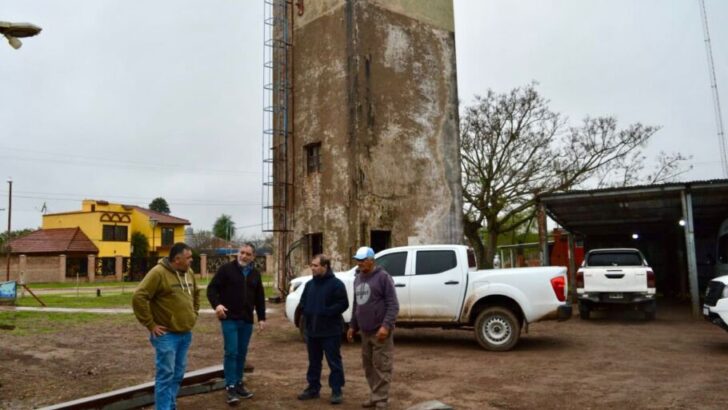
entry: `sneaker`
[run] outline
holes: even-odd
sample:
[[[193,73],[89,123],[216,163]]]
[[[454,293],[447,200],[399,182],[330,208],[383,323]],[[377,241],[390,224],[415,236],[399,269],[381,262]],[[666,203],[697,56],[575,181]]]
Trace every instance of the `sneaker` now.
[[[331,398],[330,399],[330,403],[334,405],[341,404],[343,401],[343,393],[341,392],[332,392]]]
[[[229,405],[234,405],[238,403],[240,399],[236,391],[234,386],[228,386],[225,388],[226,392],[226,397],[227,395],[226,403]]]
[[[376,406],[376,402],[374,402],[368,399],[363,402],[362,401],[361,407],[366,408],[373,408]]]
[[[308,388],[301,393],[297,396],[298,400],[307,400],[316,399],[320,397],[320,393],[316,391]]]
[[[252,398],[254,394],[250,391],[246,390],[242,382],[239,382],[235,387],[235,392],[240,398],[244,399],[248,399]]]
[[[388,402],[385,400],[381,401],[376,402],[375,408],[378,409],[388,409]]]

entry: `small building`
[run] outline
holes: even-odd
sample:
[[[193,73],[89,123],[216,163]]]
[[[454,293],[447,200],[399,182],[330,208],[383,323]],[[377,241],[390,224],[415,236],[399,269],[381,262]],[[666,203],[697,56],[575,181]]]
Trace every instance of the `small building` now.
[[[93,269],[99,250],[79,227],[73,228],[47,229],[38,230],[9,242],[11,251],[10,268],[10,280],[19,280],[25,283],[65,281],[66,277],[87,276],[89,271],[89,264]],[[1,266],[6,266],[5,255],[0,260]]]
[[[43,216],[42,229],[75,228],[80,228],[84,233],[98,249],[98,258],[113,258],[117,256],[128,257],[132,254],[131,243],[131,233],[140,232],[148,238],[151,255],[166,254],[174,243],[184,241],[185,236],[184,227],[191,224],[188,220],[143,208],[138,206],[113,203],[101,200],[83,200],[81,210],[76,211],[48,214]]]

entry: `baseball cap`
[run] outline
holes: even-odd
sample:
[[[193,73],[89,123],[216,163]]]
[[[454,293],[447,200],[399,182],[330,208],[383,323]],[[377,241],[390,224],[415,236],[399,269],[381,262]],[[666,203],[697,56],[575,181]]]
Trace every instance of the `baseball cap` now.
[[[373,258],[375,254],[372,248],[364,246],[358,249],[353,257],[353,259],[358,260],[363,260]]]

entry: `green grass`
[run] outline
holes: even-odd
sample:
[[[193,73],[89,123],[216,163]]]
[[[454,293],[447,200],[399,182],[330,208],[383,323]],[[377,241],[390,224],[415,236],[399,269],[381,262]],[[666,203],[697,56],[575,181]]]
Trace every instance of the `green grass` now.
[[[130,288],[136,287],[138,282],[105,281],[97,281],[93,283],[82,281],[76,284],[75,280],[70,280],[67,282],[47,282],[27,284],[32,289],[58,289],[75,288],[77,287],[82,288],[116,287],[122,287],[122,286]]]
[[[102,296],[97,297],[95,293],[81,293],[78,295],[71,289],[68,293],[48,295],[39,295],[39,298],[49,307],[80,308],[130,308],[134,288],[130,287],[123,294],[117,291],[111,292],[101,292]],[[17,299],[17,306],[38,307],[42,306],[31,296],[26,293],[25,297]],[[201,308],[209,308],[209,304],[206,297],[205,291],[201,289],[200,296]],[[276,290],[271,287],[265,287],[265,294],[266,298],[277,294]]]
[[[105,294],[102,290],[102,296],[97,298],[96,293],[75,295],[74,293],[59,295],[40,295],[39,298],[49,307],[82,308],[131,308],[132,291],[121,294],[117,292]],[[41,307],[35,299],[28,295],[23,298],[17,298],[17,306]]]
[[[66,329],[70,327],[101,321],[107,324],[111,321],[116,322],[132,322],[136,319],[130,315],[117,315],[82,313],[64,313],[42,312],[16,312],[4,311],[0,313],[0,325],[6,326],[9,325],[14,326],[13,330],[5,329],[0,330],[3,335],[24,336],[42,333],[51,333]]]

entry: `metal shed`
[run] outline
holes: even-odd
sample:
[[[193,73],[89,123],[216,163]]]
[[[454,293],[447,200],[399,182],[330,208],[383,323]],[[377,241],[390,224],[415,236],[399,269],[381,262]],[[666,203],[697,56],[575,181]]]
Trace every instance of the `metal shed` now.
[[[582,239],[587,250],[600,247],[635,247],[645,253],[657,276],[658,292],[669,297],[690,297],[694,314],[699,315],[699,291],[713,275],[717,234],[722,221],[728,218],[728,179],[715,180],[566,192],[539,196],[539,204],[542,215],[547,215],[569,232],[572,244],[575,237]]]

